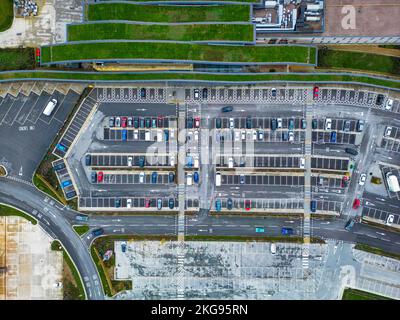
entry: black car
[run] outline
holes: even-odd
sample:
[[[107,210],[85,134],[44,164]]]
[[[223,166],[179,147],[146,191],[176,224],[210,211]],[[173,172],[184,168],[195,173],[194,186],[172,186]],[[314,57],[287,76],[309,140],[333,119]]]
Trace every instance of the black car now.
[[[139,128],[139,120],[136,116],[134,119],[134,128]]]
[[[348,132],[350,131],[351,123],[349,120],[345,120],[343,126],[343,130],[344,132]]]
[[[193,118],[191,117],[190,116],[187,120],[187,128],[193,128]]]
[[[175,202],[173,198],[170,198],[168,204],[170,209],[174,209],[175,205]]]
[[[382,105],[384,99],[384,95],[380,94],[378,94],[376,101],[376,105]]]
[[[86,166],[90,166],[91,164],[91,155],[89,154],[88,153],[85,157],[85,162]]]
[[[57,171],[61,170],[61,169],[65,168],[65,164],[63,162],[61,163],[60,163],[53,167],[54,170]]]
[[[146,98],[146,90],[147,89],[143,88],[140,90],[140,94],[141,98]]]
[[[208,97],[208,92],[207,88],[204,88],[202,91],[202,97],[203,99],[207,99]]]
[[[354,149],[350,148],[345,148],[345,152],[353,155],[356,156],[358,155],[358,151]]]
[[[145,160],[144,156],[140,156],[139,161],[139,167],[143,168],[145,164]]]
[[[271,122],[271,130],[273,130],[273,131],[277,129],[277,120],[276,119],[272,119]]]
[[[364,124],[365,124],[364,120],[358,120],[357,125],[357,130],[358,132],[362,132],[364,128]]]
[[[233,206],[233,200],[230,198],[228,198],[227,203],[227,209],[231,210]]]
[[[151,118],[146,118],[145,124],[146,128],[150,128],[151,126]]]
[[[282,140],[284,141],[288,141],[288,134],[285,130],[283,133],[282,131]]]
[[[102,235],[104,233],[104,229],[103,228],[99,228],[94,230],[93,229],[92,234],[94,237]]]
[[[170,172],[168,176],[169,183],[173,183],[174,182],[174,178],[175,176],[173,172]]]
[[[317,129],[318,127],[318,123],[317,119],[313,119],[312,122],[312,129]]]
[[[114,117],[110,117],[109,120],[109,127],[114,127],[115,125],[115,118]]]
[[[117,208],[121,207],[121,199],[116,199],[115,202],[115,207]]]
[[[277,92],[276,88],[272,88],[271,91],[271,93],[272,97],[276,97]]]
[[[133,121],[132,117],[128,117],[127,124],[128,127],[132,127],[133,125]]]
[[[252,121],[251,117],[247,117],[246,120],[246,127],[247,129],[251,129],[252,127]]]
[[[221,118],[216,118],[216,128],[219,129],[221,128],[222,124]]]
[[[92,183],[96,183],[97,181],[97,176],[96,172],[93,171],[91,174],[91,181]]]
[[[229,112],[233,111],[233,107],[231,106],[226,106],[222,108],[221,111],[224,112]]]
[[[75,191],[71,191],[67,193],[66,194],[66,198],[69,199],[74,197],[75,195],[76,197],[76,192]]]
[[[145,126],[145,122],[144,118],[140,118],[139,121],[139,126],[140,128],[144,128]]]

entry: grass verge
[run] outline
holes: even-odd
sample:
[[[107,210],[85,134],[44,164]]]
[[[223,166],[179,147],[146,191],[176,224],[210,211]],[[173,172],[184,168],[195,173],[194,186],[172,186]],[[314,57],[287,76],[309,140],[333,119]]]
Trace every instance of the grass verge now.
[[[84,288],[77,270],[71,259],[67,253],[63,248],[59,241],[55,240],[51,243],[51,249],[55,251],[63,251],[63,296],[64,300],[84,300],[85,298]]]
[[[400,75],[400,58],[375,54],[358,52],[342,51],[332,50],[324,48],[318,51],[318,67],[324,68],[347,69],[366,71],[377,72],[396,75]]]
[[[42,63],[51,63],[64,61],[81,60],[98,60],[109,59],[120,60],[124,59],[133,60],[154,59],[164,60],[197,61],[259,63],[267,64],[270,63],[307,63],[309,51],[317,49],[303,46],[231,46],[181,43],[139,42],[89,42],[91,43],[66,44],[42,47]]]
[[[389,79],[377,78],[373,78],[369,76],[356,75],[312,74],[250,74],[242,75],[195,73],[124,73],[102,72],[63,72],[49,71],[31,72],[28,71],[24,72],[10,72],[0,73],[0,80],[15,81],[19,79],[30,80],[36,79],[47,80],[62,80],[97,81],[108,81],[112,82],[117,81],[156,81],[179,80],[201,81],[222,82],[256,82],[279,81],[303,83],[313,84],[327,81],[335,83],[342,83],[351,82],[360,84],[381,86],[396,89],[400,89],[400,82],[393,81]]]
[[[26,70],[35,69],[35,63],[34,48],[8,48],[6,49],[0,49],[0,71],[15,70]]]
[[[400,254],[393,253],[385,251],[379,248],[378,248],[363,244],[356,244],[354,248],[360,250],[371,253],[379,255],[384,256],[395,259],[400,260]]]
[[[178,23],[179,22],[230,22],[241,21],[248,22],[250,18],[250,12],[249,5],[225,5],[197,6],[145,5],[137,5],[133,3],[109,3],[89,4],[86,8],[88,21],[105,20],[125,20],[130,21],[153,22]]]
[[[124,23],[95,23],[91,24],[68,25],[68,41],[99,40],[106,40],[110,39],[121,40],[164,40],[187,41],[243,41],[252,42],[254,27],[252,24],[223,24],[163,25],[130,24]]]
[[[0,32],[2,32],[8,30],[11,26],[14,18],[13,7],[13,0],[0,0],[0,13],[1,11],[0,20]]]
[[[265,242],[282,242],[299,243],[303,243],[303,237],[295,237],[273,236],[261,236],[257,237],[245,236],[220,236],[200,235],[185,235],[185,241],[233,241],[244,242],[248,241]]]
[[[358,290],[359,289],[346,288],[343,293],[342,300],[393,300],[393,299],[386,297],[374,294],[369,292]]]
[[[50,196],[60,201],[61,203],[66,204],[66,201],[64,197],[60,187],[57,188],[57,190],[53,188],[53,186],[48,183],[45,179],[45,178],[40,175],[36,173],[35,173],[33,178],[33,182],[36,187]]]
[[[29,221],[34,225],[38,224],[37,223],[37,220],[25,213],[21,211],[7,205],[1,204],[0,205],[0,216],[18,216],[23,218]]]
[[[78,235],[80,236],[84,234],[88,231],[89,231],[89,226],[85,225],[82,225],[78,226],[73,226],[73,228]]]

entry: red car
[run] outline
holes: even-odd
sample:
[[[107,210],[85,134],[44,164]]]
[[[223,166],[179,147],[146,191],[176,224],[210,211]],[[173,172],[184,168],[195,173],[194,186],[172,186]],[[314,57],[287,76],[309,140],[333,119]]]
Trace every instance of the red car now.
[[[103,180],[103,171],[102,173],[101,171],[97,173],[97,182],[102,182]]]
[[[161,116],[159,116],[157,120],[158,122],[158,127],[161,128],[163,127],[163,117]]]
[[[127,117],[122,117],[121,121],[121,125],[123,128],[127,127]]]
[[[345,175],[342,179],[341,186],[343,188],[348,186],[348,182],[349,178],[346,176]]]
[[[353,203],[353,209],[358,209],[360,206],[360,200],[359,199],[355,199]]]
[[[245,210],[248,211],[251,209],[251,201],[249,200],[245,200]]]
[[[194,126],[195,128],[199,128],[200,126],[200,117],[196,117],[194,122]]]
[[[146,198],[145,201],[145,207],[148,208],[150,207],[150,204],[151,202],[149,198]]]
[[[315,86],[313,89],[313,95],[314,99],[318,98],[319,92],[319,87]]]

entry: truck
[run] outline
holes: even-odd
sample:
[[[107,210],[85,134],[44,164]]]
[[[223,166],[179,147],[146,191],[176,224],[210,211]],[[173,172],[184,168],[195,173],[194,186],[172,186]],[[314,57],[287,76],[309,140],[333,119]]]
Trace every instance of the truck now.
[[[387,172],[386,174],[386,178],[388,186],[389,191],[394,192],[399,192],[400,190],[400,188],[397,176],[395,175],[391,172]]]

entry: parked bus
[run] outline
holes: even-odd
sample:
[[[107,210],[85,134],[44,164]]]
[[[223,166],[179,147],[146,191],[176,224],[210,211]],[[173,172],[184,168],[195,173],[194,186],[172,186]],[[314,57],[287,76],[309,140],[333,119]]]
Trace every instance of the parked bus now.
[[[43,112],[44,115],[49,116],[50,116],[57,104],[57,100],[55,99],[51,99],[48,103],[46,107]]]

